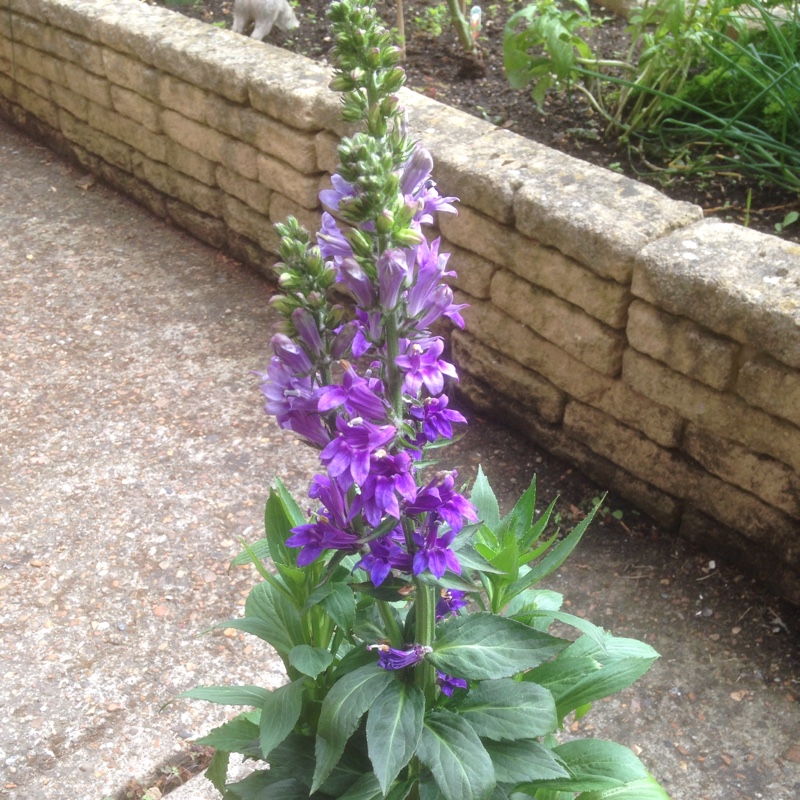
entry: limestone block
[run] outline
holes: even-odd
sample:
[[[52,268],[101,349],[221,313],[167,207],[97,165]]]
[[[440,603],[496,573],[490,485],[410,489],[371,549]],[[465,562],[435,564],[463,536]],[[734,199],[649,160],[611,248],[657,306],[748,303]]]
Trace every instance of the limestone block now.
[[[96,104],[108,108],[112,108],[112,103],[110,90],[111,84],[104,78],[93,74],[72,63],[67,62],[63,64],[64,79],[60,82],[71,90],[84,96]]]
[[[40,76],[49,81],[65,85],[64,71],[62,62],[43,51],[20,44],[14,44],[12,61],[15,67],[21,67],[29,72]]]
[[[51,90],[51,86],[58,86],[58,84],[54,84],[39,75],[21,67],[18,67],[12,71],[13,76],[17,82],[39,96],[45,99],[54,99]]]
[[[314,209],[320,206],[318,197],[319,187],[319,175],[305,175],[295,170],[284,162],[267,155],[259,154],[257,160],[259,180],[265,185],[283,194],[308,209]]]
[[[602,485],[612,488],[666,528],[674,530],[680,520],[681,502],[646,481],[639,479],[589,448],[582,442],[571,437],[559,428],[545,423],[521,409],[516,402],[499,396],[493,389],[467,372],[461,378],[457,391],[459,399],[482,412],[488,417],[498,420],[556,455],[575,465]]]
[[[152,184],[155,188],[171,197],[175,198],[205,214],[215,217],[222,217],[222,194],[219,190],[208,186],[166,165],[137,154],[134,158],[134,166],[133,171],[136,177]]]
[[[635,295],[673,314],[685,316],[718,333],[753,347],[796,369],[800,367],[800,246],[741,226],[710,220],[672,234],[644,249],[637,259],[632,289]]]
[[[217,183],[224,192],[237,198],[254,210],[268,216],[271,192],[268,188],[257,182],[244,179],[241,175],[232,172],[221,166],[217,166],[215,172]]]
[[[86,154],[92,162],[89,170],[95,174],[99,175],[101,179],[123,193],[129,196],[156,216],[162,219],[167,218],[165,196],[146,183],[136,178],[131,174],[112,165],[96,157]]]
[[[294,216],[306,230],[312,234],[312,239],[321,226],[321,212],[317,210],[308,210],[279,192],[272,192],[268,213],[270,219],[273,224],[285,222],[288,216]]]
[[[517,192],[514,203],[516,226],[521,232],[574,258],[600,275],[624,283],[629,283],[636,254],[646,245],[673,230],[693,223],[702,218],[701,209],[688,203],[673,201],[651,187],[552,150],[550,155]]]
[[[319,171],[317,165],[316,134],[298,130],[282,123],[248,107],[228,102],[218,97],[210,96],[207,103],[206,120],[209,126],[252,145],[266,155],[270,155],[292,165],[296,170],[305,174],[311,174]]]
[[[197,238],[215,248],[220,248],[225,245],[227,233],[225,223],[220,219],[202,213],[192,206],[175,199],[167,199],[166,206],[168,215],[180,226]]]
[[[624,425],[605,413],[577,401],[569,401],[564,412],[564,431],[582,442],[595,452],[604,456],[622,468],[673,496],[683,497],[704,473],[675,451],[661,447],[640,433]]]
[[[744,364],[739,373],[736,386],[737,393],[751,404],[800,426],[800,372],[790,369],[766,356],[756,356]]]
[[[168,140],[166,147],[166,163],[171,167],[209,186],[217,185],[217,165],[213,162],[184,147],[173,140]]]
[[[677,371],[717,389],[723,389],[728,386],[734,375],[739,348],[737,344],[716,335],[689,320],[669,314],[637,299],[631,306],[627,330],[628,341],[633,348],[665,363]]]
[[[223,207],[224,219],[229,228],[245,236],[258,244],[264,249],[268,250],[272,249],[273,243],[277,238],[270,223],[269,219],[250,208],[236,199],[226,195],[223,201]]]
[[[47,50],[60,58],[70,61],[99,76],[104,76],[103,47],[62,30],[51,29],[54,34],[44,40]]]
[[[132,172],[132,164],[133,148],[115,138],[107,135],[79,120],[63,109],[58,112],[58,126],[67,139],[76,143],[90,153],[98,156],[109,163],[127,172]]]
[[[57,84],[51,84],[51,90],[52,98],[59,107],[64,109],[79,119],[85,122],[89,120],[89,109],[90,101],[85,97],[75,93]]]
[[[158,80],[158,99],[161,106],[176,112],[187,118],[203,123],[207,123],[208,110],[209,106],[216,98],[205,90],[185,81],[168,74],[160,74]],[[213,123],[209,126],[217,128]]]
[[[688,424],[682,445],[686,452],[706,469],[726,482],[733,484],[755,495],[769,505],[776,507],[792,517],[800,519],[800,475],[786,465],[767,456],[753,452],[730,440],[713,435],[693,424]]]
[[[448,283],[475,298],[488,300],[491,296],[491,278],[498,269],[497,265],[468,250],[459,247],[443,239],[440,244],[439,253],[451,253],[446,268],[456,271],[456,276],[448,278]]]
[[[629,287],[612,280],[604,280],[574,260],[565,256],[554,248],[535,245],[518,248],[514,260],[507,266],[515,273],[527,281],[547,289],[567,301],[578,306],[600,321],[614,328],[625,328],[628,306],[631,299]]]
[[[452,335],[453,357],[459,369],[459,375],[465,370],[490,386],[507,400],[515,401],[521,410],[528,409],[549,423],[556,424],[561,421],[565,399],[564,395],[545,378],[521,366],[515,361],[487,347],[468,334],[455,330]]]
[[[89,124],[98,130],[122,141],[139,151],[149,158],[158,161],[166,162],[166,149],[168,141],[164,136],[154,134],[142,125],[94,103],[89,102]]]
[[[635,390],[669,407],[707,431],[742,444],[755,452],[769,455],[800,472],[800,429],[749,405],[736,395],[719,392],[693,380],[630,348],[623,357],[623,380]]]
[[[619,372],[625,347],[624,335],[602,324],[577,307],[560,299],[551,293],[536,287],[506,270],[499,270],[492,278],[491,289],[492,303],[571,355],[600,372],[613,376]]]
[[[156,70],[143,64],[139,61],[116,51],[106,48],[102,52],[104,71],[107,78],[110,82],[131,90],[155,102],[159,101],[159,81],[160,73]]]
[[[56,105],[49,100],[17,83],[16,88],[16,101],[22,109],[30,113],[49,126],[57,129],[59,126],[59,111]]]
[[[55,29],[27,16],[15,15],[10,21],[6,13],[6,21],[10,23],[6,29],[5,34],[14,41],[15,45],[22,44],[32,48],[52,53],[54,49],[52,45]]]
[[[229,138],[224,143],[221,153],[221,163],[230,170],[237,173],[248,180],[258,180],[258,170],[257,163],[258,151],[242,142]]]
[[[470,303],[471,307],[464,312],[467,322],[467,331],[493,349],[513,359],[528,369],[542,375],[565,393],[612,416],[625,424],[642,432],[649,438],[663,446],[670,447],[677,445],[682,429],[682,419],[676,412],[634,391],[621,381],[595,371],[567,354],[491,304],[463,296],[459,293],[456,301]]]
[[[339,163],[338,147],[341,140],[340,137],[328,131],[321,131],[315,135],[315,146],[318,168],[328,173],[333,174],[338,169]]]
[[[159,106],[147,100],[140,95],[128,89],[112,85],[110,88],[111,100],[114,109],[122,115],[140,123],[152,132],[158,134],[162,132],[162,128],[160,118],[161,110]]]
[[[195,152],[207,160],[222,163],[223,159],[223,152],[230,139],[212,128],[198,123],[170,110],[163,110],[162,115],[162,123],[164,131],[170,138],[184,147]]]
[[[789,517],[766,504],[753,495],[743,491],[704,472],[692,485],[688,494],[695,506],[725,525],[740,532],[757,545],[765,548],[780,556],[781,561],[787,563],[795,569],[800,567],[800,521]]]

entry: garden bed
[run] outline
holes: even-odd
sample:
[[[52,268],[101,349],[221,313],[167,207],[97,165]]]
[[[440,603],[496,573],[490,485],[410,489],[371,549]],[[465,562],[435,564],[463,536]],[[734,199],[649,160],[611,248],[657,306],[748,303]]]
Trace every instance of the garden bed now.
[[[602,139],[603,123],[579,92],[552,94],[545,100],[543,112],[538,111],[528,91],[511,89],[503,69],[503,31],[509,16],[527,4],[524,0],[507,0],[484,6],[479,59],[464,55],[446,12],[446,4],[437,0],[415,0],[406,4],[406,58],[404,64],[409,88],[565,153],[653,185],[673,199],[686,200],[702,207],[705,215],[743,224],[765,233],[776,234],[775,225],[781,223],[791,210],[800,210],[800,199],[796,194],[732,174],[709,176],[666,176],[655,172],[616,141]],[[274,28],[265,41],[325,63],[332,44],[326,17],[327,0],[304,0],[296,11],[301,27],[287,33]],[[617,57],[627,45],[626,20],[593,3],[593,14],[607,20],[587,37],[598,54],[604,57]],[[233,14],[233,0],[148,0],[217,26],[231,27]],[[388,25],[395,23],[395,3],[377,3]],[[783,230],[782,238],[800,242],[800,222]]]

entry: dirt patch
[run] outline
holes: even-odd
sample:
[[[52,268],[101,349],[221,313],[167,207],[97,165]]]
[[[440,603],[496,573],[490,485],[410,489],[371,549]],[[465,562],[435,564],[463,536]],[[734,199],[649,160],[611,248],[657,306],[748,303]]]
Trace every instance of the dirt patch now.
[[[503,70],[503,30],[510,15],[529,4],[523,0],[504,0],[484,6],[479,60],[464,54],[446,15],[438,9],[447,8],[442,0],[412,0],[406,3],[406,58],[403,63],[409,88],[584,161],[620,172],[656,187],[674,199],[689,201],[703,208],[705,215],[739,223],[766,233],[775,234],[775,224],[781,222],[790,210],[800,210],[799,196],[778,188],[761,185],[756,181],[728,175],[701,178],[655,174],[623,146],[602,138],[603,125],[580,92],[553,94],[546,100],[543,112],[538,111],[528,92],[511,89]],[[326,16],[327,0],[303,0],[296,12],[301,26],[286,33],[274,28],[265,41],[327,64],[332,41]],[[231,28],[234,0],[147,0],[214,25]],[[595,51],[603,57],[618,57],[626,46],[625,20],[592,3],[593,16],[608,18],[606,23],[586,36]],[[377,6],[388,27],[395,24],[395,2],[378,2]],[[784,230],[782,237],[800,243],[800,222]]]

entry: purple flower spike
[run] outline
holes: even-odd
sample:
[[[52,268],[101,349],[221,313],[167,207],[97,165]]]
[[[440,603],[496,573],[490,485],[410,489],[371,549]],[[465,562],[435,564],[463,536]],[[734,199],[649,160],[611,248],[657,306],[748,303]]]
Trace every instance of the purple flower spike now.
[[[305,308],[299,307],[292,312],[291,317],[293,323],[298,333],[311,352],[318,354],[322,352],[323,345],[317,325],[312,314]]]
[[[405,252],[399,249],[391,249],[383,253],[376,264],[378,276],[380,305],[386,311],[392,311],[397,304],[404,283],[409,273],[409,269]]]
[[[326,466],[331,477],[340,479],[343,488],[349,488],[354,482],[359,486],[365,482],[369,474],[371,454],[394,438],[396,430],[392,425],[379,426],[366,422],[359,417],[348,421],[339,416],[335,422],[339,435],[326,446],[320,455],[320,459]]]
[[[467,689],[467,681],[464,679],[451,676],[437,670],[437,677],[436,681],[444,695],[451,697],[455,689]]]
[[[409,650],[400,650],[392,648],[385,644],[367,645],[367,650],[377,650],[379,654],[378,661],[378,665],[385,670],[397,670],[416,665],[422,661],[426,655],[432,652],[432,648],[420,645],[415,645]]]
[[[364,555],[355,568],[367,571],[374,586],[380,586],[388,576],[393,568],[401,572],[410,573],[412,568],[412,557],[407,554],[402,547],[389,536],[385,536],[379,539],[372,540],[369,544],[370,552]]]
[[[385,418],[386,412],[382,399],[369,388],[369,382],[358,375],[349,363],[343,362],[345,369],[341,385],[333,384],[324,387],[321,391],[318,406],[319,411],[324,412],[343,405],[354,416],[361,416],[373,420],[381,420]]]
[[[432,339],[427,347],[418,342],[411,345],[407,355],[398,356],[395,363],[406,372],[404,380],[404,391],[413,396],[417,396],[423,384],[433,396],[441,393],[444,387],[444,377],[450,377],[457,380],[457,374],[453,365],[448,362],[439,359],[444,347],[442,339],[437,337]]]
[[[374,291],[372,283],[368,276],[355,259],[351,257],[343,260],[340,265],[339,274],[341,280],[354,295],[359,305],[364,309],[368,309],[373,305],[374,299]]]
[[[438,524],[435,520],[435,515],[429,514],[424,526],[424,533],[414,535],[414,539],[419,549],[414,555],[413,568],[413,574],[417,576],[428,569],[438,580],[448,569],[458,575],[461,571],[461,566],[454,552],[449,547],[456,535],[452,530],[438,536]]]

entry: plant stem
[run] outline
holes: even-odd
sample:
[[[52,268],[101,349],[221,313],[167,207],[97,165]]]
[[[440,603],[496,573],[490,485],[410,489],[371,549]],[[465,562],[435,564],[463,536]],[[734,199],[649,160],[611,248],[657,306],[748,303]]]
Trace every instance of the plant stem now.
[[[415,578],[415,609],[416,615],[415,644],[431,647],[434,641],[436,598],[436,588],[423,583],[419,578]],[[417,685],[422,689],[426,700],[426,707],[430,707],[434,697],[435,685],[435,668],[425,659],[415,669],[415,677]]]

